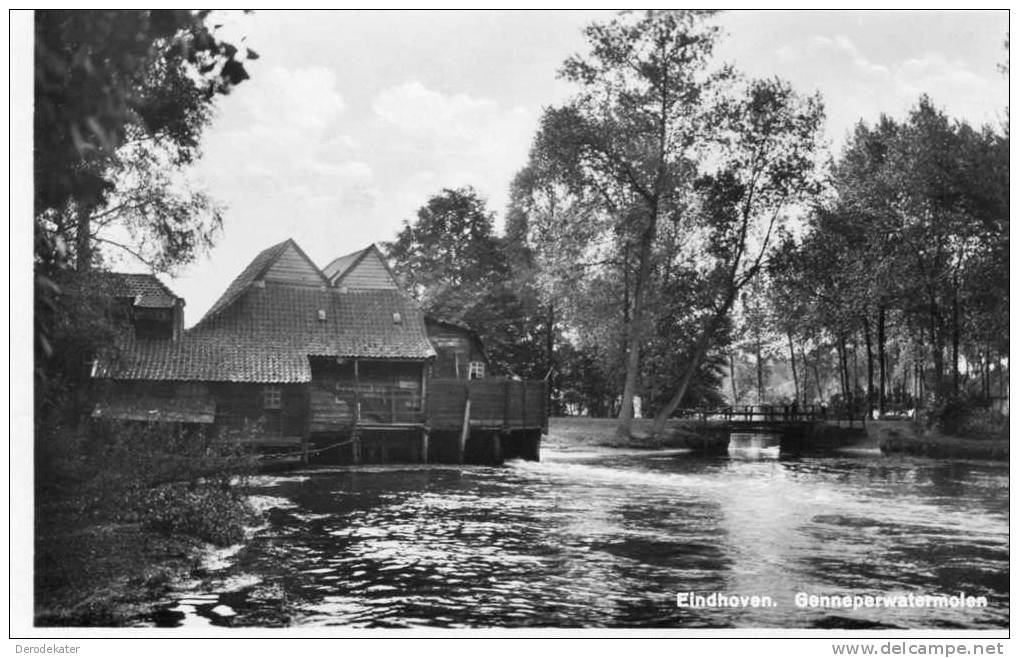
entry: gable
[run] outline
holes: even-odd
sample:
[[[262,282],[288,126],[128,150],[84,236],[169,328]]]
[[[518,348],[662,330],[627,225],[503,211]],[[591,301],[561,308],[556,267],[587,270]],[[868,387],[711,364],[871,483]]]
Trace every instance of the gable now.
[[[261,251],[233,281],[196,326],[200,326],[213,318],[230,306],[256,281],[263,281],[271,271],[271,281],[320,286],[329,282],[291,238]],[[283,265],[277,265],[282,259]]]
[[[352,290],[398,290],[399,286],[377,250],[373,247],[369,247],[356,262],[352,264],[346,272],[339,275],[334,281],[334,285],[338,287],[345,287]]]
[[[320,273],[312,263],[298,251],[296,245],[291,242],[286,247],[265,271],[261,279],[268,282],[279,282],[308,285],[321,285],[323,281]]]

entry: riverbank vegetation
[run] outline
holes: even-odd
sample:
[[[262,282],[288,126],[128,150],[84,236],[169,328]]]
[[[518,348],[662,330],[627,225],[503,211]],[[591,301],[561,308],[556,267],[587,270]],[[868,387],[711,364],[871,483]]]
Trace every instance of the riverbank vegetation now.
[[[211,245],[221,222],[219,206],[202,190],[186,185],[181,174],[199,155],[200,137],[210,118],[214,99],[248,77],[242,61],[257,55],[219,39],[206,11],[48,11],[35,11],[34,159],[35,245],[34,259],[35,327],[34,411],[35,593],[37,623],[49,625],[123,624],[135,608],[182,572],[191,569],[205,541],[221,545],[239,541],[251,512],[235,484],[251,466],[250,457],[197,431],[182,431],[175,426],[92,421],[91,363],[98,350],[109,348],[122,326],[100,284],[108,249],[120,249],[160,273],[187,264]]]
[[[543,439],[543,447],[561,450],[571,450],[589,448],[683,449],[709,454],[726,453],[729,442],[729,430],[724,425],[696,420],[680,419],[670,419],[666,425],[666,432],[653,433],[653,418],[633,419],[631,436],[621,437],[616,432],[616,426],[613,419],[582,417],[550,417],[548,436]]]

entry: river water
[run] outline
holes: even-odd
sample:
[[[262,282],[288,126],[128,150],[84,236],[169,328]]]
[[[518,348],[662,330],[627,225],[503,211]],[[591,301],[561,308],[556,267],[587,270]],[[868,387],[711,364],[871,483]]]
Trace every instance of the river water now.
[[[544,451],[540,463],[513,462],[503,467],[405,466],[312,469],[256,479],[254,501],[266,511],[267,522],[244,545],[222,552],[207,564],[207,577],[186,584],[145,625],[174,626],[516,627],[795,628],[1005,628],[1008,623],[1008,469],[1002,464],[889,457],[867,451],[820,458],[779,458],[767,450],[707,459],[678,451]],[[983,608],[813,608],[797,606],[797,595],[960,595],[987,598]],[[677,607],[677,593],[771,596],[768,607]]]

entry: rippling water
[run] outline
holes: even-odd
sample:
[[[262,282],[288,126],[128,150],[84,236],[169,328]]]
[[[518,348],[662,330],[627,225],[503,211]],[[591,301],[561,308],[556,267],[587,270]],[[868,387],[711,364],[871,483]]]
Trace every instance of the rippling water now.
[[[882,457],[878,454],[788,460],[737,455],[708,459],[679,452],[544,452],[542,463],[513,463],[501,468],[441,466],[371,467],[304,471],[257,480],[256,502],[267,510],[268,523],[241,548],[225,551],[209,564],[209,577],[175,596],[149,623],[169,625],[413,627],[580,626],[691,628],[709,627],[972,628],[1008,626],[1008,471],[1006,465]],[[795,594],[959,594],[988,597],[986,609],[821,610],[796,607]],[[676,607],[677,592],[768,595],[775,607],[694,609]]]

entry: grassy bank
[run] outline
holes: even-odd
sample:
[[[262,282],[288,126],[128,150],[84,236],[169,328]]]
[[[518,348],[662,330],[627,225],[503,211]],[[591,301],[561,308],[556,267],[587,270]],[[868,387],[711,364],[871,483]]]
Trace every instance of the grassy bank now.
[[[873,421],[868,424],[868,432],[875,437],[882,452],[888,454],[903,454],[951,459],[1009,460],[1009,442],[1007,436],[993,439],[983,438],[969,438],[950,435],[931,430],[921,431],[914,423],[903,421]]]
[[[659,437],[651,437],[652,419],[634,419],[630,437],[620,437],[615,434],[617,419],[576,417],[554,417],[549,419],[549,434],[543,441],[544,446],[560,449],[573,449],[587,447],[603,447],[649,449],[673,448],[715,453],[727,451],[728,431],[724,425],[699,421],[672,419],[667,422],[665,432]]]
[[[38,519],[35,546],[35,623],[39,626],[122,626],[146,614],[173,584],[191,576],[199,566],[205,543],[186,536],[171,536],[149,529],[142,522],[126,523],[93,521],[82,522],[66,509],[49,509]]]
[[[72,429],[48,427],[36,434],[34,587],[36,624],[43,626],[122,626],[144,615],[174,584],[198,574],[201,560],[210,547],[236,544],[244,539],[244,527],[252,523],[254,514],[245,494],[245,475],[253,469],[253,456],[238,444],[212,441],[202,432],[179,432],[169,425],[107,422],[82,424]]]

